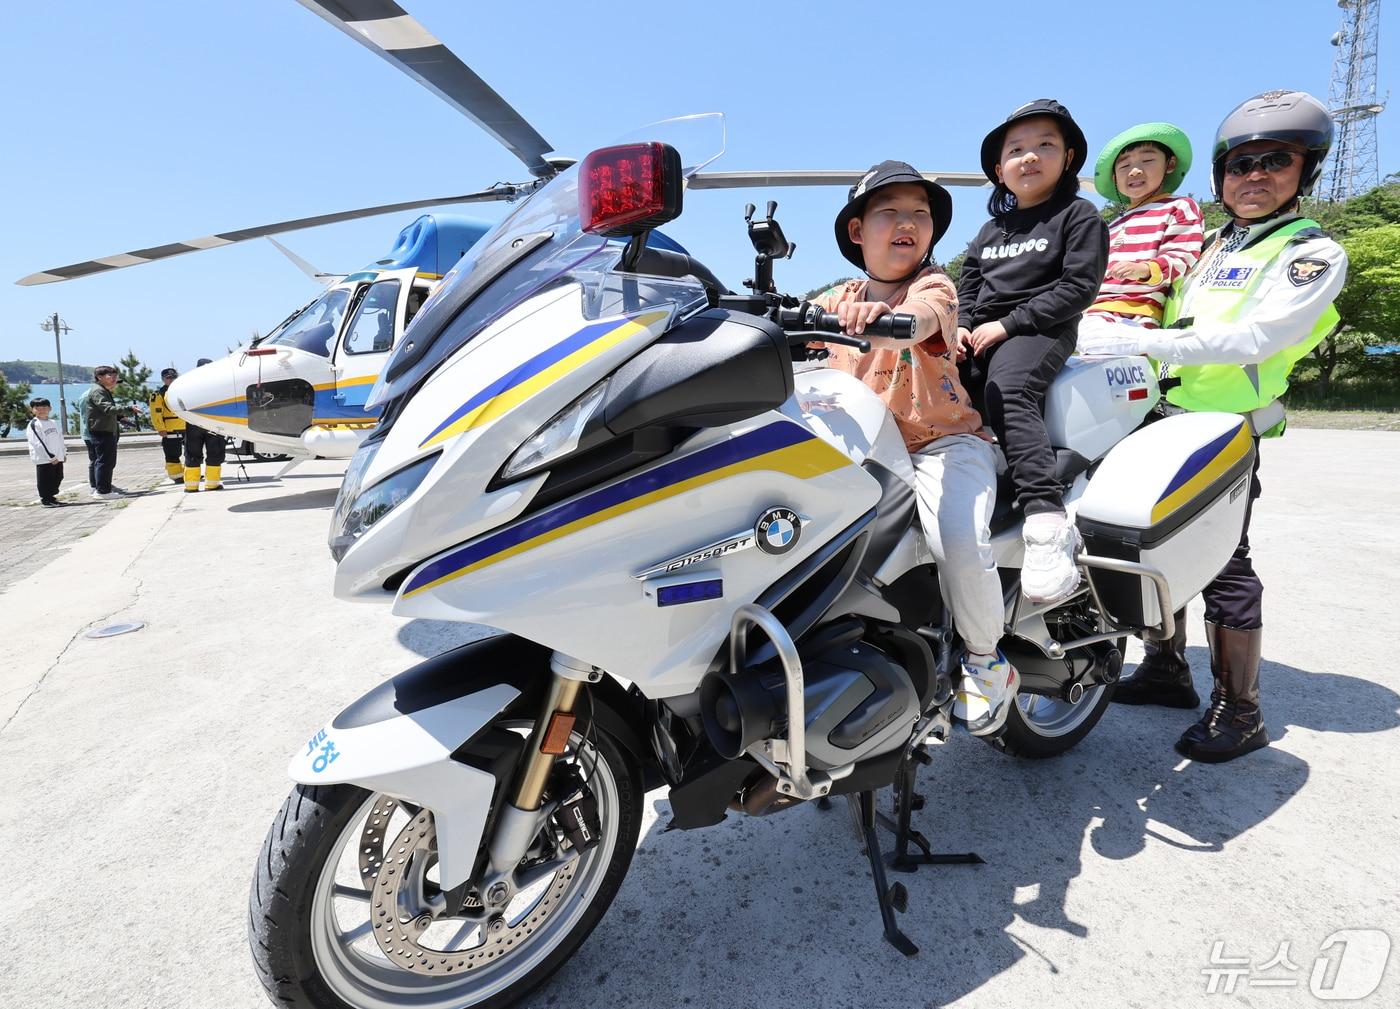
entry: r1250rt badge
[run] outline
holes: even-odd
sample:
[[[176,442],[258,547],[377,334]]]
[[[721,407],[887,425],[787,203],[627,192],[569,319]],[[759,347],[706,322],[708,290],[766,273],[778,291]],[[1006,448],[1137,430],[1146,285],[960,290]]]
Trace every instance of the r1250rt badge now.
[[[772,508],[762,514],[755,525],[755,540],[760,550],[770,554],[785,554],[796,546],[801,534],[801,520],[795,512],[786,508]]]

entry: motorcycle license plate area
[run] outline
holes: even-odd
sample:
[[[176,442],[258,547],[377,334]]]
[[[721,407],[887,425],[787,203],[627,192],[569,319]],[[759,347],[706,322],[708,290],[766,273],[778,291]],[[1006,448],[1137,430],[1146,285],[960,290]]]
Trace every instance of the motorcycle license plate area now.
[[[1196,413],[1163,418],[1126,438],[1103,459],[1078,506],[1078,523],[1088,555],[1134,561],[1160,570],[1166,576],[1174,607],[1196,596],[1228,562],[1240,540],[1257,448],[1246,421],[1236,414]],[[1089,576],[1109,612],[1121,623],[1145,627],[1159,624],[1162,618],[1153,586],[1144,577],[1089,568]]]

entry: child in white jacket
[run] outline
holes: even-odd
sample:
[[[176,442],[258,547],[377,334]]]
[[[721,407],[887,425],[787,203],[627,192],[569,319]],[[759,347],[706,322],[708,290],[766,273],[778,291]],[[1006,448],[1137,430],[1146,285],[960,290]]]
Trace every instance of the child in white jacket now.
[[[57,422],[49,418],[51,403],[43,397],[35,397],[29,405],[34,418],[28,426],[26,434],[30,457],[35,464],[40,503],[45,507],[58,507],[61,503],[56,499],[63,476],[63,465],[66,458],[66,446]]]

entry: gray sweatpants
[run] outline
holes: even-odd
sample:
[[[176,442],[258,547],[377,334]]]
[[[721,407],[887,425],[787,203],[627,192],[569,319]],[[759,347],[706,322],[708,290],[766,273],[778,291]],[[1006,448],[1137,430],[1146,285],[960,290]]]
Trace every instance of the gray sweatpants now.
[[[970,652],[993,653],[1002,634],[1004,612],[1000,584],[990,543],[989,525],[995,503],[997,473],[995,451],[989,443],[972,435],[952,435],[936,440],[911,456],[915,471],[919,514],[926,539],[938,566],[943,597],[950,610],[959,633]]]

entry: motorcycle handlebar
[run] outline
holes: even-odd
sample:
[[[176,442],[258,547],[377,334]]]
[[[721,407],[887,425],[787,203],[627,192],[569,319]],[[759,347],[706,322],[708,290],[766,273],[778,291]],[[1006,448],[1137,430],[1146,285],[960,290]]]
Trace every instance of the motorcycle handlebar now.
[[[835,313],[825,312],[816,306],[806,303],[796,308],[779,308],[776,321],[784,331],[791,333],[818,333],[840,338],[826,342],[858,344],[863,352],[869,350],[869,341],[854,337],[844,337],[845,330]],[[916,318],[909,314],[885,313],[866,325],[862,336],[910,340],[914,337]]]

